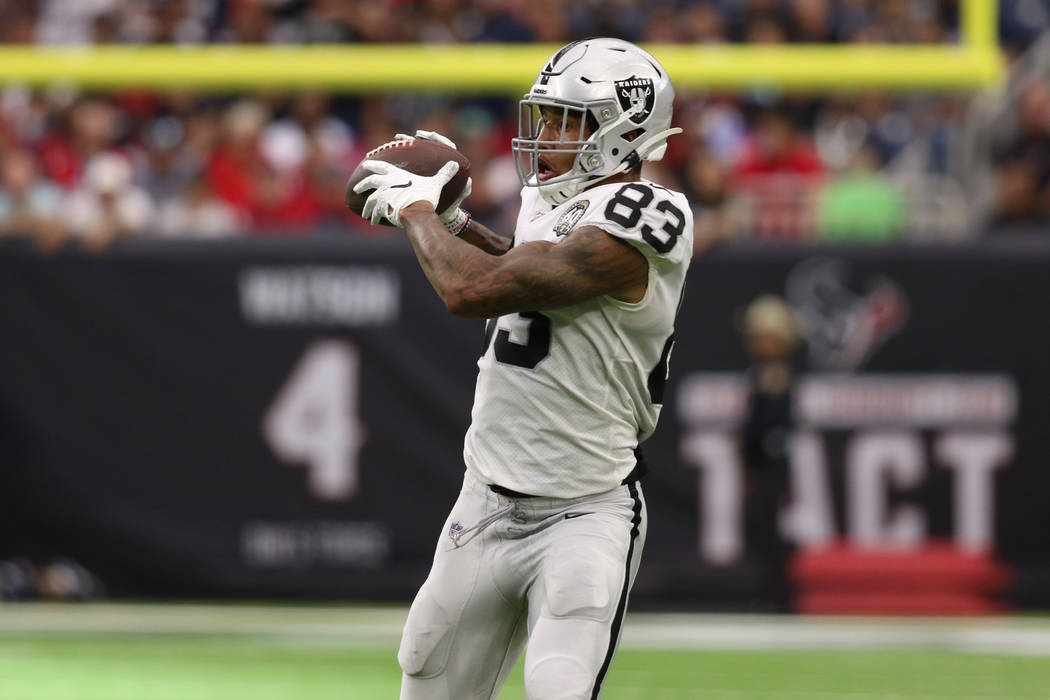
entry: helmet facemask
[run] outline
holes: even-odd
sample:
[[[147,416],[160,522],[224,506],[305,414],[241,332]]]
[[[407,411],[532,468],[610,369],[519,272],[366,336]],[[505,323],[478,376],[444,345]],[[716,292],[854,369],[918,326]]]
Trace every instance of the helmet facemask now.
[[[537,186],[545,198],[564,190],[567,194],[562,201],[578,191],[600,157],[593,139],[594,129],[586,107],[580,103],[567,103],[558,101],[530,99],[527,95],[520,103],[518,137],[511,141],[520,180],[527,186]],[[569,171],[544,179],[547,174],[539,157],[546,154],[562,157],[572,155],[574,160]],[[541,133],[549,125],[557,134],[557,140],[540,140]],[[579,128],[570,133],[570,124],[578,124]]]
[[[526,96],[520,103],[519,122],[519,137],[512,140],[519,177],[524,185],[539,187],[541,194],[554,204],[561,204],[595,181],[629,169],[634,163],[608,163],[604,153],[627,154],[626,162],[632,160],[628,154],[633,153],[630,142],[621,136],[612,136],[618,141],[624,141],[619,147],[610,145],[609,127],[618,111],[613,104],[588,104]],[[541,180],[542,170],[539,158],[543,153],[574,154],[573,166],[567,172]],[[549,120],[558,134],[558,140],[539,140],[540,133]],[[568,127],[573,122],[579,124],[581,132],[573,139]]]

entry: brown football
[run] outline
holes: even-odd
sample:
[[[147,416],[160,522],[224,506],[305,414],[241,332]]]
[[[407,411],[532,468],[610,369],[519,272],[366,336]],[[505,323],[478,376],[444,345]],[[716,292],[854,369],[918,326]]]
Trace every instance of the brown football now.
[[[422,139],[416,139],[412,141],[391,141],[376,148],[366,154],[363,160],[381,160],[419,175],[432,176],[451,159],[457,161],[460,166],[458,171],[443,189],[435,211],[441,212],[448,208],[462,191],[470,174],[470,161],[458,151],[435,142]],[[352,189],[363,179],[372,173],[358,164],[346,185],[344,199],[348,208],[360,215],[367,198],[374,190],[368,190],[359,194]],[[384,218],[381,225],[393,225]]]

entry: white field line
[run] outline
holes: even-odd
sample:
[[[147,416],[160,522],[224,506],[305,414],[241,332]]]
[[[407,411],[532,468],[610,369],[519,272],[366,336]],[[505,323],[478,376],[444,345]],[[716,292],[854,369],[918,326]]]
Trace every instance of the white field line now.
[[[926,694],[865,692],[857,691],[763,691],[762,700],[813,700],[817,698],[825,698],[833,700],[938,700],[946,696],[931,696]],[[703,700],[716,700],[720,698],[744,698],[748,700],[755,700],[755,691],[742,691],[731,688],[718,688],[704,687],[703,692]],[[1040,695],[952,695],[950,700],[1046,700]],[[645,698],[654,697],[652,688],[620,685],[616,685],[616,692],[625,694],[632,693],[632,697]],[[665,698],[685,698],[695,700],[697,691],[693,687],[689,690],[673,691],[662,690],[657,696],[661,700]]]
[[[239,605],[231,606],[216,605],[30,604],[0,605],[0,644],[5,636],[48,634],[119,635],[182,635],[251,637],[254,641],[302,645],[325,645],[373,648],[396,647],[408,608],[366,608]]]
[[[720,619],[716,616],[704,616],[699,619],[674,615],[633,615],[624,626],[622,646],[629,649],[786,651],[821,650],[856,651],[928,650],[1034,656],[1050,656],[1050,626],[1009,619],[1001,620],[872,620],[868,619],[774,618],[769,617]]]
[[[1050,657],[1050,620],[1035,618],[872,618],[629,613],[624,626],[621,648],[638,650],[759,651],[836,650],[840,651],[927,650]],[[57,604],[0,604],[0,644],[4,637],[45,634],[242,636],[273,643],[301,645],[313,644],[381,648],[397,646],[407,608],[185,605]]]

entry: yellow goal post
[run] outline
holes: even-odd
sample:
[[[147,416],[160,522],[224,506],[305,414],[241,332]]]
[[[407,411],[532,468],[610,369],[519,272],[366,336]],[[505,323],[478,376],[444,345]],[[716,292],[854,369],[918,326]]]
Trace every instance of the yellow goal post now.
[[[540,66],[559,46],[543,44],[346,44],[324,45],[83,46],[0,46],[0,82],[36,86],[68,82],[86,89],[110,90],[126,88],[181,89],[220,91],[319,90],[355,94],[433,91],[473,94],[516,94],[526,91]],[[960,42],[942,45],[781,45],[777,46],[660,44],[644,46],[663,63],[679,90],[736,90],[762,86],[792,91],[824,92],[878,89],[905,91],[973,91],[1001,82],[1005,70],[997,42],[997,0],[960,0]]]

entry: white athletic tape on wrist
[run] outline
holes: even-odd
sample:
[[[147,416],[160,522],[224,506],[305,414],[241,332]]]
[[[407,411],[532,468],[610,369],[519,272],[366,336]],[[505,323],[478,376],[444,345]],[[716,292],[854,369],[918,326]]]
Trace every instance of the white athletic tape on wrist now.
[[[468,226],[473,217],[465,210],[459,207],[451,221],[445,224],[448,231],[454,236],[459,236]]]

